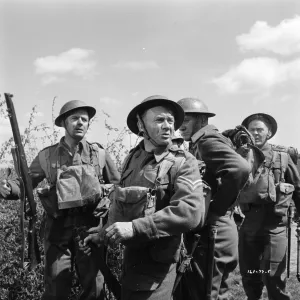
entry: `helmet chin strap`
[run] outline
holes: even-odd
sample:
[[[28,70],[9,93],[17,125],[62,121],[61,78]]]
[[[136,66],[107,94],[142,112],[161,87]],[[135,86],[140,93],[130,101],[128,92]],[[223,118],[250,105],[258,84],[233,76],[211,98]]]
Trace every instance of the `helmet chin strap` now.
[[[159,147],[162,145],[160,145],[152,139],[148,133],[148,132],[144,123],[141,117],[137,114],[137,118],[141,125],[143,130],[142,132],[144,137],[145,138],[151,142],[155,147]]]

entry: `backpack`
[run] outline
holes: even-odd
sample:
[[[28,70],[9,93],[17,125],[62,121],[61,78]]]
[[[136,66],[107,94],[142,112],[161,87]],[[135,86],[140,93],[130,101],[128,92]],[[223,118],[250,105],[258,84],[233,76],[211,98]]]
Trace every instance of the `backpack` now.
[[[289,154],[294,164],[297,165],[299,156],[297,148],[293,147],[288,147],[280,145],[277,145],[271,144],[272,149],[275,151],[284,152]]]
[[[289,205],[291,201],[294,188],[294,186],[285,182],[284,176],[288,165],[289,154],[280,147],[280,151],[277,150],[277,146],[272,145],[272,157],[270,161],[265,160],[260,165],[253,176],[251,172],[247,182],[239,194],[238,203],[242,205],[252,203],[262,204],[273,203],[274,205],[274,213],[279,216],[285,216]]]

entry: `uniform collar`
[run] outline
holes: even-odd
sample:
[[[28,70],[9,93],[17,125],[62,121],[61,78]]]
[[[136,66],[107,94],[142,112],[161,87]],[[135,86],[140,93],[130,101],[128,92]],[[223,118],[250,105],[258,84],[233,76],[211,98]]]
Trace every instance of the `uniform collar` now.
[[[203,127],[194,134],[191,138],[192,143],[195,143],[205,132],[206,131],[210,129],[212,130],[216,130],[217,132],[217,128],[213,125],[209,124]]]
[[[266,142],[261,149],[261,151],[267,151],[271,150],[271,145],[267,142]]]
[[[88,143],[85,138],[81,140],[78,145],[78,152],[81,152],[81,155],[84,156],[89,156],[89,147]],[[66,142],[65,141],[65,137],[62,137],[60,140],[59,145],[58,143],[58,148],[64,149],[65,150],[71,154],[72,154],[70,148]]]
[[[154,152],[152,152],[157,163],[163,160],[163,158],[167,156],[168,155],[170,151],[177,151],[179,148],[171,143],[165,147],[160,147],[155,149]],[[137,154],[138,157],[142,151],[148,154],[150,152],[146,152],[144,148],[144,141],[141,141],[138,146],[140,151]]]

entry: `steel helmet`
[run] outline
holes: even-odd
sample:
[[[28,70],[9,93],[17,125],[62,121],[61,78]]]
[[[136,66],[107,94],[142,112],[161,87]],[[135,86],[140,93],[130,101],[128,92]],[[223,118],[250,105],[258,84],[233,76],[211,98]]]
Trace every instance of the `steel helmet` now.
[[[90,120],[96,113],[96,109],[93,107],[89,106],[84,102],[80,100],[71,100],[64,104],[61,109],[59,115],[55,120],[55,125],[59,127],[62,127],[61,122],[64,119],[65,115],[73,110],[80,109],[86,109],[88,113]]]
[[[216,114],[209,112],[207,105],[201,100],[197,98],[189,97],[181,99],[177,102],[183,109],[185,113],[190,113],[205,114],[209,117],[212,117]]]
[[[164,96],[159,95],[155,95],[146,98],[139,104],[132,109],[128,115],[127,120],[127,125],[128,127],[133,133],[138,134],[139,132],[137,121],[138,123],[137,114],[141,115],[147,110],[153,107],[160,106],[164,106],[171,107],[174,113],[175,123],[175,130],[177,130],[181,125],[184,119],[184,112],[180,105]]]
[[[266,123],[270,125],[272,134],[270,138],[268,139],[270,139],[276,134],[277,130],[277,123],[275,119],[271,116],[267,114],[263,113],[257,113],[249,116],[243,120],[242,125],[246,127],[248,130],[249,123],[253,121],[254,120],[260,120],[262,119],[266,121]]]

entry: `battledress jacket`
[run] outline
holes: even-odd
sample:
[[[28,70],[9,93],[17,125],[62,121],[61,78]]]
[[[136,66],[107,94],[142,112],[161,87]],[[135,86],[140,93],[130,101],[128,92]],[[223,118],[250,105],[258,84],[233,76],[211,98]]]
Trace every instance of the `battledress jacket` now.
[[[170,152],[186,158],[181,166],[172,166],[176,169],[174,177],[167,174],[162,178],[160,189],[156,203],[157,211],[153,214],[133,220],[134,237],[126,246],[124,257],[124,274],[122,283],[125,287],[130,289],[151,290],[156,288],[169,272],[169,268],[178,260],[181,241],[181,233],[188,232],[198,226],[203,226],[205,213],[202,183],[196,159],[189,153],[173,145],[157,150],[153,153],[146,152],[144,149],[143,141],[133,150],[134,152],[121,177],[121,185],[124,187],[136,186],[147,187],[152,187],[156,177],[160,163]],[[174,173],[171,169],[170,173]]]
[[[286,168],[284,179],[285,177],[285,182],[294,185],[295,190],[294,190],[292,198],[294,202],[298,212],[300,212],[300,176],[298,170],[296,166],[293,162],[290,156],[288,156],[288,163],[287,170]],[[265,143],[261,150],[263,153],[267,162],[270,162],[272,159],[272,153],[273,151],[271,146],[269,143]],[[278,156],[277,159],[280,159],[280,156]]]
[[[191,139],[192,143],[190,147],[191,151],[197,159],[205,161],[206,169],[203,179],[208,183],[212,190],[212,197],[213,201],[211,202],[209,212],[220,216],[225,215],[226,211],[231,207],[237,198],[239,192],[247,181],[251,169],[245,159],[244,159],[232,149],[231,145],[228,139],[222,135],[214,125],[207,125],[194,134]]]
[[[68,166],[81,164],[90,163],[91,156],[89,143],[84,139],[80,141],[76,151],[73,156],[69,147],[65,142],[63,137],[60,142],[47,148],[50,150],[50,157],[58,157],[59,156],[60,164]],[[118,171],[116,167],[109,154],[105,150],[105,165],[103,169],[103,177],[104,183],[109,183],[116,184],[119,182],[120,176]],[[32,179],[33,189],[46,177],[46,175],[41,166],[39,161],[39,157],[37,156],[30,165],[29,169]],[[18,180],[12,180],[7,182],[11,185],[11,193],[8,199],[17,199],[20,193],[19,182]]]

